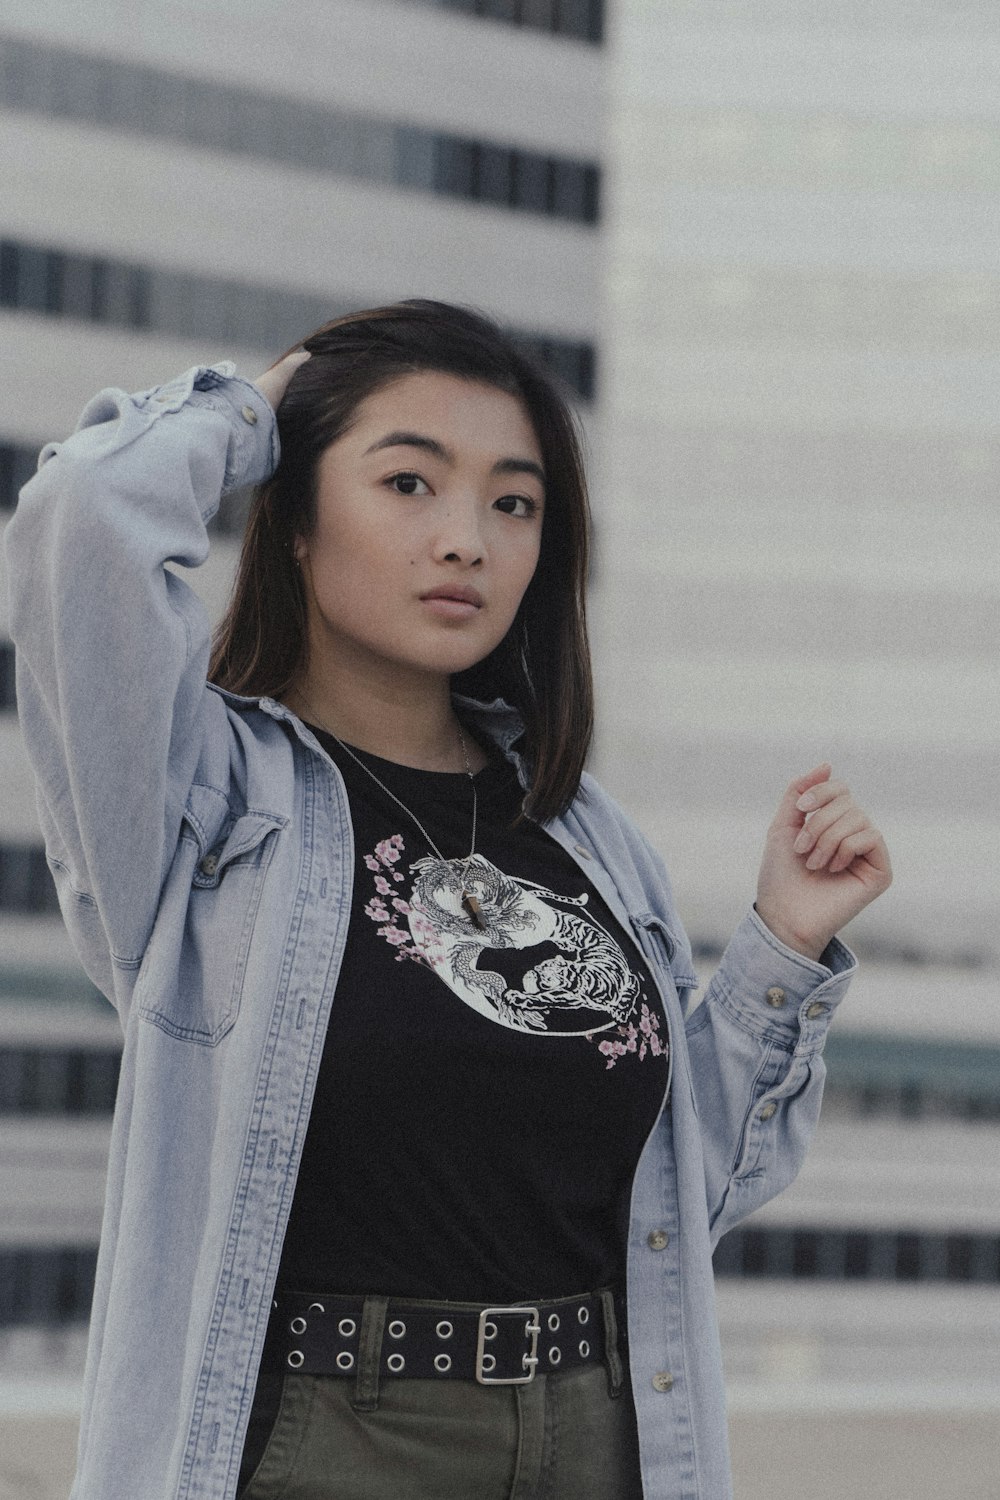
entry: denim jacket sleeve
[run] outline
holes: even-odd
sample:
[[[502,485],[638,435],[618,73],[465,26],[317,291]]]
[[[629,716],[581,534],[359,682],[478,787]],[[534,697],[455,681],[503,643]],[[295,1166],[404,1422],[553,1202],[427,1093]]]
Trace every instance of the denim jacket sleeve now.
[[[72,437],[42,449],[37,475],[26,485],[6,533],[11,635],[17,648],[17,689],[21,729],[36,778],[39,815],[50,864],[71,936],[91,979],[115,1002],[128,989],[144,952],[199,757],[205,714],[222,706],[205,690],[210,638],[208,615],[193,590],[167,564],[198,567],[208,555],[207,525],[225,490],[263,480],[277,460],[276,424],[269,403],[227,364],[194,368],[167,385],[135,395],[109,388],[89,402]]]
[[[853,953],[835,938],[817,963],[781,944],[752,909],[737,928],[700,1005],[688,1013],[685,1031],[690,1057],[692,1094],[701,1125],[709,1216],[713,1246],[726,1231],[787,1187],[799,1170],[818,1119],[825,1075],[821,1051],[834,1011],[842,999],[857,965]]]

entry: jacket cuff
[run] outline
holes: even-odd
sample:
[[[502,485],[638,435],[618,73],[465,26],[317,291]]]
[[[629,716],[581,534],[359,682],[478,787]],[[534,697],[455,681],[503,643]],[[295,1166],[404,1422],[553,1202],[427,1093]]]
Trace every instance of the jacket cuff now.
[[[274,472],[281,454],[275,413],[269,402],[254,384],[234,374],[235,366],[230,360],[212,366],[196,366],[163,385],[134,395],[131,399],[138,409],[157,418],[181,411],[185,406],[216,411],[230,423],[230,439],[227,452],[223,493],[263,482]]]
[[[731,1015],[735,1022],[761,1039],[773,1041],[791,1051],[807,1056],[821,1050],[833,1013],[842,1000],[858,966],[855,954],[835,937],[817,962],[784,945],[767,927],[755,910],[750,910],[736,930],[724,954],[712,985],[717,1000]]]

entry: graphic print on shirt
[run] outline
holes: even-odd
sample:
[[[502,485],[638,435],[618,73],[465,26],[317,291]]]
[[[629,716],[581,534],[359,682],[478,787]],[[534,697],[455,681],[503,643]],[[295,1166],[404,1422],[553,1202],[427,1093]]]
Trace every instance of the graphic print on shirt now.
[[[503,872],[479,853],[462,865],[424,856],[408,868],[413,884],[407,897],[400,888],[408,882],[398,867],[405,846],[401,834],[381,841],[364,863],[375,875],[376,894],[365,907],[366,916],[379,923],[378,933],[397,949],[397,962],[408,958],[428,965],[456,995],[483,1017],[514,1030],[552,1036],[591,1036],[614,1030],[617,1039],[605,1037],[597,1044],[609,1067],[626,1054],[659,1056],[665,1049],[659,1038],[659,1020],[641,992],[640,982],[616,940],[587,910],[589,896],[568,896]],[[463,890],[476,899],[479,920],[475,923],[463,904]]]

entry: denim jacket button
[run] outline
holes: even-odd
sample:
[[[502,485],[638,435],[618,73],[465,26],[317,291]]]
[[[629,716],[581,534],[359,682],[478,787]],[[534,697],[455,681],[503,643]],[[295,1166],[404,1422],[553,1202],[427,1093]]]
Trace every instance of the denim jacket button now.
[[[589,860],[592,858],[590,851],[581,844],[575,844],[574,847],[575,852],[583,858]]]
[[[768,1005],[774,1008],[781,1008],[787,1003],[787,996],[785,990],[777,986],[773,986],[767,990],[765,998]]]
[[[241,415],[248,424],[253,425],[258,421],[257,413],[253,407],[249,405],[244,405],[241,409]]]
[[[670,1372],[663,1371],[659,1371],[652,1377],[652,1384],[655,1390],[662,1393],[670,1391],[674,1382],[674,1378]]]
[[[769,1120],[773,1117],[777,1110],[777,1105],[775,1101],[771,1100],[764,1104],[759,1113],[759,1118],[764,1121]]]
[[[807,1018],[811,1020],[816,1019],[825,1014],[827,1010],[826,1006],[820,1002],[814,1002],[807,1007],[806,1014]]]
[[[217,870],[219,861],[217,855],[213,854],[207,854],[200,862],[199,869],[202,874],[209,877],[213,876]]]
[[[661,1251],[667,1248],[669,1241],[669,1233],[661,1228],[648,1233],[647,1242],[650,1248],[655,1251]]]

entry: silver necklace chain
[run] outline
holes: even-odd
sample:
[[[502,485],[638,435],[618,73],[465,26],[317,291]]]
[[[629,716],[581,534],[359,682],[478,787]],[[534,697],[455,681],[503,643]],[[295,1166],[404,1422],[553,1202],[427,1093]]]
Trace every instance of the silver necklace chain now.
[[[415,824],[440,862],[451,869],[462,856],[450,861],[443,854],[415,814],[378,776],[363,760],[328,727],[316,713],[313,707],[300,691],[299,697],[312,716],[315,723],[325,730],[337,744]],[[483,927],[478,900],[466,889],[469,866],[476,852],[478,797],[465,736],[459,722],[458,729],[467,775],[471,784],[473,801],[471,848],[463,862],[459,881],[463,905],[476,926]]]

